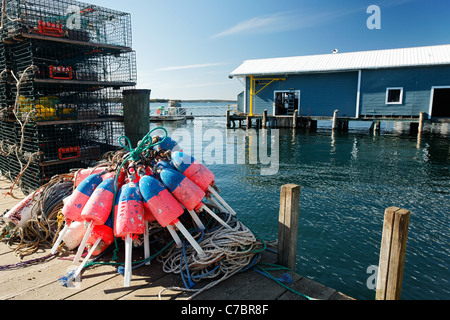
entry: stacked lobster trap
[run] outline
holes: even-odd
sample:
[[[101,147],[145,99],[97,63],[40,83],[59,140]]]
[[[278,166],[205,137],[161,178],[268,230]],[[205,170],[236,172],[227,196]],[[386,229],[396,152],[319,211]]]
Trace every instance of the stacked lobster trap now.
[[[0,169],[2,174],[15,180],[19,175],[23,191],[33,190],[50,180],[53,175],[67,172],[74,168],[85,167],[98,160],[103,153],[118,148],[117,138],[123,134],[123,116],[122,93],[124,88],[135,87],[137,78],[136,56],[131,47],[131,18],[130,14],[71,0],[7,0],[2,2],[0,59]]]

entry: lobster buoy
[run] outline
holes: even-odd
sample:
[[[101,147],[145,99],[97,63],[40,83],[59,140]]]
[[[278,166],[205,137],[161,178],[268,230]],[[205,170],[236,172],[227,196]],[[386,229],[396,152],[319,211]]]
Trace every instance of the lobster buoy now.
[[[172,169],[176,168],[168,161],[166,160],[162,160],[158,162],[155,167],[158,169],[162,170],[165,169]]]
[[[171,156],[174,167],[193,182],[201,188],[202,190],[211,194],[224,206],[227,211],[233,215],[236,215],[236,213],[214,189],[212,186],[214,183],[215,175],[205,166],[200,162],[193,157],[185,153],[181,152],[174,152]]]
[[[114,178],[108,178],[99,184],[89,199],[82,211],[81,216],[85,221],[92,222],[96,225],[101,225],[105,224],[109,217],[111,210],[113,206],[114,192]]]
[[[107,221],[113,207],[114,195],[114,178],[110,177],[99,184],[92,194],[81,212],[81,216],[88,225],[84,238],[79,247],[73,262],[77,263],[85,249],[87,242],[95,225],[104,225],[106,221]]]
[[[205,228],[203,224],[196,214],[194,210],[205,196],[205,194],[199,187],[194,184],[187,178],[174,169],[164,169],[160,174],[161,179],[175,197],[188,211],[195,223],[199,229],[204,230]]]
[[[142,197],[138,187],[135,183],[131,182],[124,185],[121,189],[120,196],[114,223],[114,232],[115,236],[124,238],[128,235],[143,234],[144,230],[144,213]]]
[[[146,176],[141,179],[139,186],[144,200],[144,204],[151,211],[158,222],[163,227],[167,227],[169,231],[178,245],[180,244],[180,240],[173,230],[172,226],[174,225],[182,232],[185,237],[191,244],[200,256],[204,256],[204,252],[201,248],[178,219],[184,212],[184,210],[180,204],[171,193],[167,190],[163,184],[156,179],[150,176]]]
[[[190,180],[186,177],[177,171],[170,169],[165,169],[160,172],[160,177],[162,181],[167,188],[182,205],[188,210],[194,210],[205,196],[205,192],[202,190]]]
[[[83,218],[81,217],[81,213],[84,208],[86,204],[97,187],[103,180],[101,174],[92,174],[83,180],[74,191],[67,201],[64,205],[62,212],[66,220],[75,221],[83,221]]]
[[[11,209],[3,216],[3,220],[7,223],[12,223],[16,226],[23,228],[27,225],[27,223],[31,218],[32,214],[32,210],[35,203],[41,196],[44,189],[45,188],[41,188],[30,194],[17,204]]]
[[[86,247],[90,250],[94,249],[92,255],[96,256],[105,251],[114,241],[113,222],[111,213],[104,225],[95,225],[87,242]],[[102,238],[100,242],[96,247],[94,245],[98,238]]]
[[[83,222],[76,221],[72,221],[68,227],[67,232],[65,232],[62,239],[69,250],[73,250],[79,246],[85,234],[86,230],[86,229]]]
[[[52,248],[50,252],[54,254],[59,246],[72,221],[77,221],[82,222],[83,218],[81,217],[81,213],[89,199],[97,187],[103,180],[102,175],[98,173],[87,176],[80,184],[79,184],[71,195],[63,200],[64,206],[63,204],[62,213],[65,219],[65,227],[60,231],[59,235]]]
[[[215,176],[209,169],[200,162],[193,157],[185,153],[181,152],[175,152],[171,154],[172,159],[172,163],[175,168],[206,192],[209,186],[214,182]]]
[[[226,228],[232,228],[221,219],[218,216],[202,203],[202,200],[206,195],[204,191],[198,186],[189,179],[179,172],[174,170],[166,169],[160,173],[161,179],[166,186],[169,190],[175,197],[189,212],[192,216],[195,214],[194,209],[198,210],[202,209],[206,211],[215,219]]]
[[[107,167],[97,167],[95,168],[81,169],[76,172],[73,179],[75,188],[78,187],[78,186],[84,179],[93,174],[100,174],[104,172],[106,168]]]
[[[112,226],[113,219],[111,214],[103,225],[95,225],[87,242],[88,252],[86,256],[82,262],[73,275],[73,278],[77,278],[81,272],[85,265],[92,255],[98,255],[111,245],[114,241],[114,236]]]
[[[153,215],[158,222],[163,227],[165,227],[171,223],[184,213],[184,210],[180,204],[166,188],[156,179],[150,176],[145,176],[140,180],[139,186],[145,205]]]
[[[178,144],[172,139],[170,137],[166,136],[166,138],[159,144],[154,147],[155,150],[158,151],[164,150],[174,152],[178,151],[182,151],[182,150]],[[162,140],[163,138],[161,138],[160,136],[158,141]]]
[[[117,206],[117,213],[114,218],[114,236],[125,238],[125,262],[124,283],[124,287],[129,287],[131,279],[131,266],[132,244],[132,237],[144,233],[145,224],[144,223],[144,214],[143,201],[138,187],[134,182],[129,182],[122,187],[119,202]]]

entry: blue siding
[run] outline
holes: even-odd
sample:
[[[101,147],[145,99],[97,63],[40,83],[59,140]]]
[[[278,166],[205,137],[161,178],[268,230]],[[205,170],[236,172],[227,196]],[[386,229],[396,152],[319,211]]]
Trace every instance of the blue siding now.
[[[237,110],[240,112],[244,112],[244,91],[240,93],[237,97]]]
[[[375,115],[384,116],[419,116],[420,112],[424,112],[428,113],[429,109],[432,86],[443,86],[450,85],[450,67],[420,67],[416,68],[396,69],[362,70],[361,89],[361,99],[360,116],[364,115],[371,116]],[[399,105],[386,104],[386,87],[403,87],[403,103]]]
[[[253,114],[262,114],[265,108],[268,110],[268,114],[273,114],[274,91],[281,90],[300,90],[300,110],[299,115],[308,116],[332,116],[335,109],[339,109],[339,116],[355,117],[356,113],[356,101],[358,72],[341,72],[339,73],[323,73],[296,75],[289,75],[285,81],[276,81],[270,85],[254,97],[253,110]],[[247,94],[247,105],[249,109],[250,93],[249,95],[250,83],[249,78],[247,78],[246,86]],[[271,76],[278,78],[281,76]],[[258,91],[260,87],[255,90]]]

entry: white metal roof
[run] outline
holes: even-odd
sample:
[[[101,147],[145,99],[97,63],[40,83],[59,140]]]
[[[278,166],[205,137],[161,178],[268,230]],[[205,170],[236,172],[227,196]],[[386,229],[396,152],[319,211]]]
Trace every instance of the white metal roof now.
[[[347,71],[369,69],[390,68],[420,66],[443,65],[450,65],[450,44],[442,45],[396,49],[355,52],[300,56],[279,58],[264,59],[246,60],[229,75],[233,77],[251,75],[259,76],[264,75],[288,74],[339,71]]]

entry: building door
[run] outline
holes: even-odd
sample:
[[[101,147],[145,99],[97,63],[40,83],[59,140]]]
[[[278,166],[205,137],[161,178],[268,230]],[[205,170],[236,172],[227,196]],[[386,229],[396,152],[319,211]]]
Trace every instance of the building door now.
[[[436,87],[432,89],[432,104],[430,113],[432,117],[450,117],[450,87]]]
[[[285,91],[274,91],[274,108],[273,115],[294,115],[295,110],[299,110],[300,106],[300,90],[289,90]],[[298,111],[298,116],[300,113]]]

